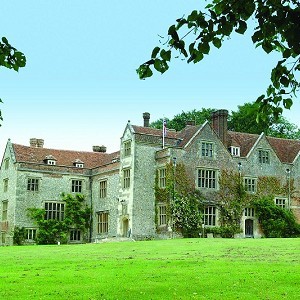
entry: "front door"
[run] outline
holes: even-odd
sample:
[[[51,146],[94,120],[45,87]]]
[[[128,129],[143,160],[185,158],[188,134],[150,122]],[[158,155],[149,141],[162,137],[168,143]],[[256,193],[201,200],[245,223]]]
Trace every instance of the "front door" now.
[[[128,231],[129,227],[128,223],[128,219],[123,219],[123,223],[122,226],[123,224],[123,229],[122,236],[124,237],[128,237]]]
[[[253,237],[253,223],[254,223],[252,219],[246,219],[245,222],[245,236],[248,237]]]

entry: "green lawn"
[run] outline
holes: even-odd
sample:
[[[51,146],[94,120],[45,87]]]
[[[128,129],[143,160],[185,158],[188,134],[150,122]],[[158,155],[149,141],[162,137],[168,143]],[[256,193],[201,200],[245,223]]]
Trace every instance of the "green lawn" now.
[[[300,239],[177,239],[175,240],[135,242],[117,242],[96,244],[76,245],[30,246],[0,247],[0,299],[185,299],[300,299]]]

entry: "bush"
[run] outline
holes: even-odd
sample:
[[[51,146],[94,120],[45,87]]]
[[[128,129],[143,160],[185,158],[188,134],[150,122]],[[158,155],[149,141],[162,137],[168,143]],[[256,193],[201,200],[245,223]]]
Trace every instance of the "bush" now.
[[[25,240],[25,234],[26,232],[24,227],[20,228],[16,226],[14,229],[13,241],[14,245],[23,245]]]

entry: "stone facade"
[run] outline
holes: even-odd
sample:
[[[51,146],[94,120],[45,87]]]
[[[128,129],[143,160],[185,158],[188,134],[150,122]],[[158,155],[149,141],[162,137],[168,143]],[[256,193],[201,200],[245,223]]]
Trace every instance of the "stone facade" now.
[[[51,203],[51,209],[58,213],[61,201],[61,193],[74,193],[79,192],[85,195],[86,202],[92,209],[92,225],[87,236],[78,238],[70,238],[70,242],[95,242],[108,237],[131,237],[135,239],[158,238],[165,238],[173,235],[163,209],[159,212],[155,197],[155,184],[158,170],[163,169],[176,158],[177,163],[183,163],[196,186],[210,203],[214,203],[218,185],[218,179],[222,170],[229,170],[240,173],[243,178],[249,178],[249,184],[254,193],[259,177],[275,177],[283,184],[290,184],[287,192],[278,196],[278,204],[290,208],[300,222],[300,196],[299,192],[300,176],[300,142],[267,137],[263,134],[257,135],[232,132],[227,132],[227,110],[221,110],[212,115],[212,125],[208,121],[200,126],[188,125],[180,133],[169,129],[165,138],[165,148],[162,150],[162,131],[149,127],[149,113],[144,114],[144,126],[136,126],[128,123],[121,138],[120,151],[108,154],[105,146],[93,146],[93,152],[85,152],[58,150],[44,148],[44,139],[30,139],[30,147],[14,144],[8,141],[2,161],[0,175],[0,217],[1,245],[12,245],[14,227],[24,227],[27,231],[27,242],[33,242],[37,228],[27,214],[27,209],[31,207],[49,208],[47,203]],[[260,237],[262,233],[254,212],[248,207],[241,221],[242,237],[247,236]],[[218,226],[218,211],[210,204],[211,208],[208,212],[215,221],[205,226]],[[163,232],[157,229],[160,221],[167,230]],[[211,176],[215,178],[205,178]]]

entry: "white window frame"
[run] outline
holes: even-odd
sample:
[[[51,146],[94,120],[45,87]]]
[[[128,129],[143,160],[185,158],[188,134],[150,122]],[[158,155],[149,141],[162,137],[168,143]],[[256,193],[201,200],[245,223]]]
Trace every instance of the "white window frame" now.
[[[31,241],[35,241],[36,239],[37,233],[37,229],[35,228],[26,228],[25,231],[26,229],[25,235],[25,239]]]
[[[284,197],[275,197],[274,201],[275,205],[284,209],[286,209],[288,205],[288,199]]]
[[[257,189],[257,178],[251,177],[244,177],[244,188],[246,192],[252,193],[256,193]]]
[[[69,231],[70,235],[69,238],[70,242],[80,242],[81,240],[81,231],[78,229],[70,229],[70,233]]]
[[[132,143],[130,139],[129,141],[125,141],[124,144],[124,157],[127,157],[131,155],[131,143]]]
[[[99,181],[99,198],[101,198],[102,199],[107,197],[107,179]]]
[[[254,217],[255,215],[255,211],[253,207],[246,207],[244,210],[244,216],[247,217]]]
[[[30,191],[35,192],[39,190],[39,178],[27,178],[27,191]]]
[[[97,233],[100,234],[108,234],[109,226],[109,212],[107,211],[101,211],[97,212]]]
[[[50,219],[54,220],[63,221],[64,220],[65,210],[65,204],[64,202],[54,201],[45,201],[44,205],[45,213],[45,220],[50,220]]]
[[[232,146],[230,148],[230,152],[232,156],[236,157],[240,157],[240,147]]]
[[[197,171],[197,186],[198,188],[213,189],[217,189],[217,181],[218,171],[214,169],[198,168]]]
[[[166,186],[166,168],[161,168],[159,169],[158,170],[158,184],[160,188],[165,188]]]
[[[258,152],[258,159],[260,164],[269,164],[270,162],[270,152],[269,150],[259,149]]]
[[[167,224],[167,205],[165,204],[158,204],[158,226],[166,226]]]
[[[48,159],[47,162],[48,165],[56,165],[56,161],[54,160]]]
[[[217,210],[216,206],[209,205],[209,206],[204,207],[203,214],[203,221],[204,225],[209,227],[213,227],[217,225]]]
[[[212,142],[205,141],[201,141],[201,157],[212,158],[214,157],[214,143]]]
[[[8,215],[8,200],[4,200],[3,202],[2,200],[2,221],[7,221]]]
[[[82,193],[83,189],[83,180],[77,179],[72,179],[71,184],[71,192],[74,193]]]
[[[125,189],[130,188],[130,169],[123,169],[123,188]]]

